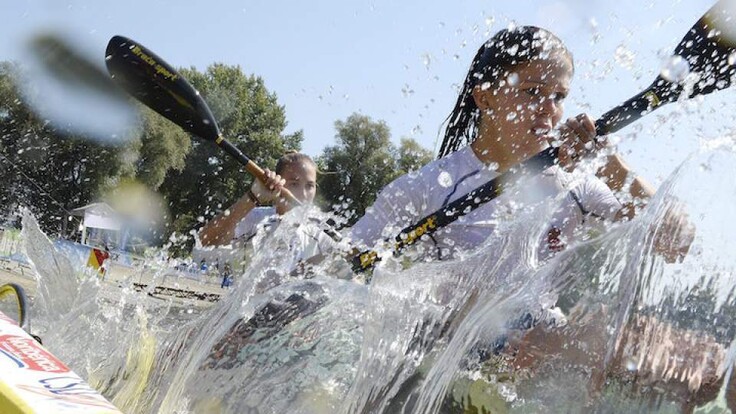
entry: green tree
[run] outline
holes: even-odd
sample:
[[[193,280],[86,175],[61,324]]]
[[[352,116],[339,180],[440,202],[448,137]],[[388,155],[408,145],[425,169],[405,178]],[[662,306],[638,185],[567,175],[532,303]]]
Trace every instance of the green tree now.
[[[19,65],[9,62],[0,62],[0,163],[0,172],[4,185],[0,187],[0,208],[4,218],[13,217],[19,206],[28,207],[36,214],[45,231],[54,234],[63,231],[65,213],[72,209],[98,200],[121,184],[129,184],[134,178],[151,189],[159,187],[170,169],[181,170],[184,166],[184,159],[191,146],[190,137],[177,126],[140,104],[140,116],[137,124],[131,125],[128,138],[115,145],[100,143],[55,127],[37,116],[24,98],[29,96],[20,93],[20,86],[29,81]],[[27,91],[33,88],[22,88]]]
[[[187,133],[179,127],[141,104],[141,121],[139,135],[139,146],[136,167],[136,176],[139,181],[154,190],[159,188],[163,182],[169,170],[180,171],[184,168],[186,156],[192,148],[191,140]]]
[[[120,148],[102,145],[88,140],[81,136],[57,129],[43,119],[39,119],[24,101],[19,91],[20,82],[24,81],[24,75],[17,65],[9,62],[1,62],[0,68],[0,159],[3,184],[1,206],[5,217],[12,216],[19,206],[29,207],[37,217],[43,229],[48,233],[57,234],[63,230],[67,211],[93,201],[102,189],[113,185],[119,177],[133,173],[131,158],[121,155],[126,151]]]
[[[193,68],[181,70],[182,75],[188,79],[207,101],[225,137],[262,167],[273,167],[277,159],[288,149],[300,150],[302,141],[302,131],[286,136],[283,132],[287,125],[283,106],[278,104],[276,95],[268,91],[261,77],[244,74],[239,66],[230,66],[222,64],[213,64],[203,73]],[[181,235],[187,235],[205,220],[209,219],[238,199],[252,180],[244,168],[213,144],[195,139],[181,171],[169,171],[160,189],[168,202],[172,217],[171,230]],[[193,241],[190,236],[180,250],[187,251]]]
[[[403,138],[398,149],[391,143],[389,127],[382,121],[375,121],[366,115],[352,114],[344,121],[335,121],[337,145],[327,147],[318,159],[320,168],[324,173],[319,176],[318,180],[322,202],[345,216],[348,225],[352,225],[375,200],[377,193],[386,185],[399,176],[418,167],[431,160],[431,153],[412,139]]]
[[[411,138],[404,137],[400,140],[400,144],[398,149],[397,164],[399,172],[399,176],[418,169],[432,161],[434,157],[432,151],[429,150],[421,146],[418,142]]]

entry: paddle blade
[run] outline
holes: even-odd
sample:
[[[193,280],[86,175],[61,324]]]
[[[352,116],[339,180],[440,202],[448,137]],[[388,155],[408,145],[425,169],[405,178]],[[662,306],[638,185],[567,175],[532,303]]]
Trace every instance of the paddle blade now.
[[[88,52],[83,42],[74,40],[69,34],[57,32],[35,33],[26,44],[25,52],[28,58],[25,63],[23,73],[28,78],[18,83],[24,100],[40,119],[48,120],[54,127],[57,134],[95,140],[102,143],[116,145],[124,144],[135,118],[135,112],[128,97],[111,80],[105,69],[93,55]]]
[[[136,99],[189,132],[203,139],[214,141],[220,136],[219,128],[208,106],[195,88],[173,68],[158,56],[138,43],[122,36],[115,36],[109,41],[106,51],[106,65],[113,80]]]
[[[676,47],[670,63],[648,88],[619,106],[602,115],[596,122],[596,129],[598,136],[617,131],[633,122],[662,105],[676,101],[682,97],[690,98],[728,88],[733,82],[736,71],[734,64],[736,60],[736,0],[720,0],[698,20]]]
[[[670,102],[677,100],[684,92],[688,98],[728,88],[733,82],[736,71],[734,64],[736,57],[736,0],[721,0],[712,7],[690,30],[675,49],[675,56],[682,59],[688,66],[687,72],[695,76],[695,82],[689,82],[685,79],[661,97]],[[668,79],[669,82],[677,82],[677,79]]]

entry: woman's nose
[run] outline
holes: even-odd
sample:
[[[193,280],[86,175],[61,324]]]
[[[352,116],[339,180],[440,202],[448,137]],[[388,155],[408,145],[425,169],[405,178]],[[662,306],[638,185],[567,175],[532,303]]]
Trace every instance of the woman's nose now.
[[[542,97],[539,104],[538,109],[539,112],[548,115],[554,115],[558,109],[558,105],[553,97]]]
[[[294,194],[299,200],[303,202],[307,200],[308,193],[306,189],[303,187],[297,187],[299,188],[295,189]]]

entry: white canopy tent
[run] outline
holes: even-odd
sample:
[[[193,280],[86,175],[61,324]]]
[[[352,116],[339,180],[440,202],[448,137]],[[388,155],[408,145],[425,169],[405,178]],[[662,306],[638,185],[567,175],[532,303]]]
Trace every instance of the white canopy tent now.
[[[123,225],[123,221],[119,214],[114,209],[104,202],[98,202],[77,208],[71,211],[72,215],[83,218],[81,226],[82,233],[81,244],[89,244],[87,239],[88,233],[87,228],[105,230],[116,233],[119,233]]]

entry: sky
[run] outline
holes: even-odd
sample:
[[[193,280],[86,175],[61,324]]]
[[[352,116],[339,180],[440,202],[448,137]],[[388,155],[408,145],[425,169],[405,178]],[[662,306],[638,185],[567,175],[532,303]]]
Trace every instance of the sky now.
[[[304,130],[303,152],[317,157],[327,145],[334,145],[334,122],[357,112],[388,123],[395,143],[402,137],[411,137],[430,150],[437,150],[440,126],[453,105],[473,54],[486,38],[510,24],[531,24],[546,27],[561,37],[575,55],[576,74],[567,103],[567,117],[585,111],[595,118],[645,88],[667,64],[669,55],[684,34],[712,4],[714,0],[621,0],[501,1],[457,0],[444,2],[375,0],[371,1],[322,0],[304,1],[258,0],[187,1],[157,0],[110,2],[95,0],[6,0],[1,2],[0,59],[23,61],[30,37],[45,32],[60,33],[74,40],[87,54],[103,63],[105,46],[113,35],[123,34],[148,47],[175,67],[195,67],[200,70],[215,62],[241,66],[244,72],[259,75],[285,108],[288,125],[286,132]],[[618,133],[619,149],[634,168],[656,185],[704,142],[731,131],[735,110],[732,89],[688,103],[668,105]]]

